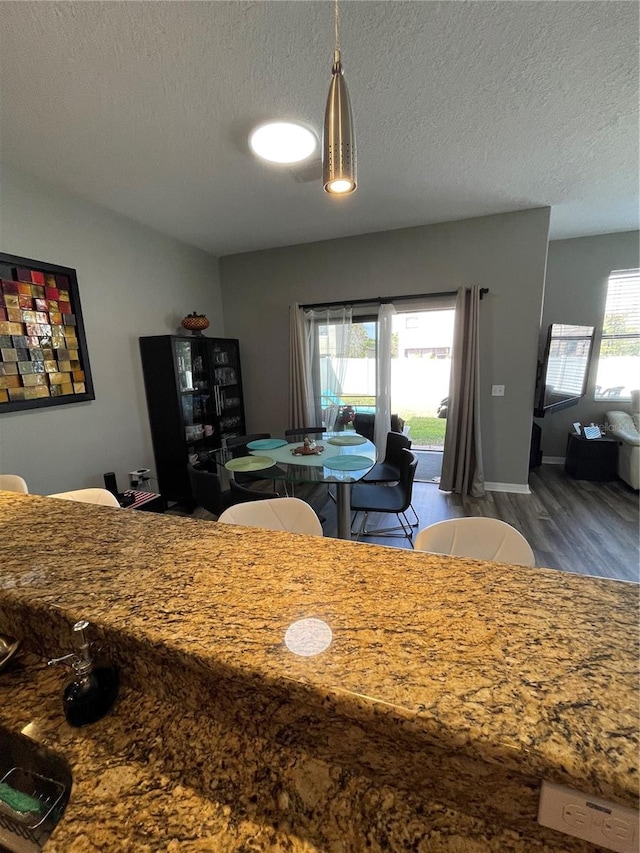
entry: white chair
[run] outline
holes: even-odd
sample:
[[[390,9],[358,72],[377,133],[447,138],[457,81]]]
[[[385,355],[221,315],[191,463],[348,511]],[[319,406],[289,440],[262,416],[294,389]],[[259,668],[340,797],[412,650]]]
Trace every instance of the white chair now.
[[[0,474],[0,490],[4,490],[22,494],[28,494],[29,492],[26,481],[21,476],[13,474]]]
[[[441,521],[421,530],[416,536],[414,545],[415,549],[435,553],[535,567],[535,556],[529,544],[522,534],[510,525],[497,519],[482,517],[469,517]]]
[[[631,413],[620,411],[606,411],[607,433],[618,440],[618,476],[636,491],[640,488],[640,390],[633,390],[631,394]]]
[[[218,522],[246,526],[250,526],[274,530],[279,530],[310,535],[323,536],[323,531],[319,519],[310,505],[299,499],[292,497],[277,498],[243,503],[234,505],[225,510],[218,518]]]
[[[105,489],[101,488],[88,488],[47,495],[49,497],[108,506],[116,507],[120,507],[118,500],[112,493]]]

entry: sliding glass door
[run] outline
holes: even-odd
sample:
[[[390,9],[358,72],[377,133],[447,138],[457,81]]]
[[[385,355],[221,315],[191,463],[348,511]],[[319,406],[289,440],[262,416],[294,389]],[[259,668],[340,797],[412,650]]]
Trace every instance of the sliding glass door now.
[[[402,302],[396,305],[391,328],[391,414],[398,415],[415,448],[427,451],[443,451],[453,336],[454,307],[452,298],[424,299],[414,301],[405,309]],[[335,319],[328,315],[317,318],[314,323],[314,383],[323,424],[329,429],[352,429],[355,413],[375,416],[377,405],[377,361],[380,356],[378,319],[375,313],[361,313],[350,318],[347,334],[344,316]]]

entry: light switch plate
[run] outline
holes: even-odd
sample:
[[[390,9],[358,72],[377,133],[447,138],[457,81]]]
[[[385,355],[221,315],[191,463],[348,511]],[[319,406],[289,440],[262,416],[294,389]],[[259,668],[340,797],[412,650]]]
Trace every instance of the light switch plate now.
[[[505,394],[505,386],[503,385],[492,385],[492,396],[504,396]]]
[[[587,841],[617,853],[637,853],[640,827],[640,812],[563,786],[543,781],[541,788],[538,816],[539,823],[550,828]]]

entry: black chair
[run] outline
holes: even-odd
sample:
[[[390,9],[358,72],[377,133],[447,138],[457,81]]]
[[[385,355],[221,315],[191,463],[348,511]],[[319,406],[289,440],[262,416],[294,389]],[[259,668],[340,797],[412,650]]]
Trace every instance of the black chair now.
[[[373,442],[374,436],[375,415],[368,413],[359,413],[356,411],[354,418],[353,424],[355,432]]]
[[[271,438],[270,433],[260,433],[258,434],[254,434],[230,437],[226,439],[226,447],[231,448],[240,448],[245,446],[252,441]]]
[[[321,438],[326,431],[326,428],[321,426],[305,427],[285,429],[284,435],[289,443],[296,443],[304,440],[306,436],[314,438]],[[336,500],[329,487],[327,489],[329,497],[335,502]],[[289,485],[291,496],[295,496],[295,490],[293,484]],[[324,516],[318,515],[322,524],[326,520]]]
[[[397,482],[400,478],[400,472],[402,461],[402,449],[410,450],[412,441],[401,433],[393,432],[389,432],[387,436],[384,461],[378,463],[364,476],[360,482]]]
[[[303,440],[306,436],[315,437],[313,438],[321,437],[326,432],[326,428],[321,426],[314,426],[312,427],[308,427],[292,428],[285,430],[284,435],[288,442],[293,443]]]
[[[239,484],[231,478],[230,485],[231,505],[252,501],[279,498],[280,496],[277,492],[265,491],[260,491],[256,489],[249,489]]]
[[[218,517],[221,513],[232,504],[231,491],[223,491],[218,474],[208,468],[209,464],[215,468],[215,463],[203,461],[188,465],[188,474],[191,487],[192,497],[196,504]]]
[[[232,456],[235,458],[247,455],[246,446],[253,441],[272,438],[270,433],[260,433],[247,435],[230,437],[226,439],[226,447],[231,449]],[[234,472],[234,478],[236,482],[240,484],[247,483],[255,483],[256,479],[249,474],[245,474],[241,472]],[[273,487],[275,491],[276,481],[281,478],[277,474],[284,476],[282,470],[274,466]]]
[[[231,449],[233,458],[246,455],[246,446],[249,442],[261,439],[267,439],[271,437],[269,433],[261,433],[248,435],[230,437],[226,439],[226,447]],[[256,481],[249,475],[236,472],[235,477],[236,481],[240,483],[252,482]]]
[[[402,453],[404,449],[410,450],[412,443],[408,437],[399,432],[391,431],[387,435],[384,461],[378,463],[361,479],[360,483],[390,483],[399,482],[402,459]],[[414,527],[418,526],[419,520],[412,503],[410,508],[415,518]]]
[[[353,424],[356,432],[373,442],[375,430],[375,415],[371,413],[360,413],[356,412]],[[390,423],[391,431],[402,434],[405,422],[398,414],[392,414]]]
[[[395,485],[357,482],[352,486],[351,497],[351,508],[354,513],[354,523],[359,511],[364,513],[362,523],[358,531],[353,531],[357,540],[362,536],[390,537],[399,536],[409,539],[412,545],[413,529],[406,516],[406,511],[411,505],[413,484],[418,458],[409,450],[404,447],[401,452],[399,481]],[[397,514],[399,525],[395,527],[366,530],[367,515],[372,512]]]

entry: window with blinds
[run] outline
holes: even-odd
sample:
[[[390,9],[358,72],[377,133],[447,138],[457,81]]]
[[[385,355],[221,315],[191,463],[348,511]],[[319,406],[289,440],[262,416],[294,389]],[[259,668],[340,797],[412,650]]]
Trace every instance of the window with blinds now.
[[[613,398],[630,399],[631,391],[640,387],[640,269],[613,271],[609,277],[601,343],[599,355],[595,393],[595,399],[602,400]]]

